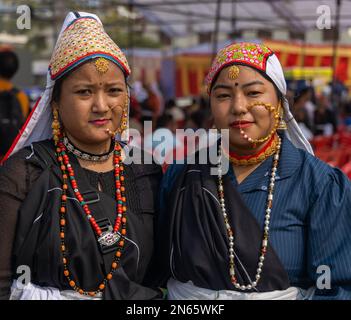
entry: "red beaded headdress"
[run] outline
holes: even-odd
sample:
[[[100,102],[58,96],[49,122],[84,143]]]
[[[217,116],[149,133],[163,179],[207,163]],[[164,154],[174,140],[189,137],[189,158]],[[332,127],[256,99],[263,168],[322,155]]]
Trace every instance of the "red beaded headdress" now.
[[[269,48],[261,44],[249,43],[244,42],[232,44],[220,50],[215,58],[213,62],[210,70],[205,80],[207,87],[208,94],[210,92],[213,81],[222,69],[227,66],[235,63],[250,66],[261,71],[265,72],[267,60],[273,53]]]

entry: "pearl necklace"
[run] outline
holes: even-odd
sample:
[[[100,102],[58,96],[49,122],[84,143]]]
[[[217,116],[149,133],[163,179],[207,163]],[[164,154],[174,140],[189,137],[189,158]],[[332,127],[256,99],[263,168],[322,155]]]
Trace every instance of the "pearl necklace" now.
[[[281,139],[279,136],[279,139],[276,152],[274,156],[272,169],[271,173],[265,218],[265,224],[259,260],[258,267],[256,271],[255,280],[251,284],[245,285],[240,285],[237,281],[235,274],[234,261],[234,234],[231,227],[229,223],[228,216],[226,210],[225,204],[221,165],[222,149],[220,144],[219,152],[218,173],[218,192],[220,203],[222,213],[227,231],[229,242],[229,273],[232,283],[236,289],[243,290],[250,290],[256,287],[261,277],[261,274],[267,250],[270,218],[271,211],[272,207],[273,197],[276,175],[279,159],[279,155],[281,147]]]

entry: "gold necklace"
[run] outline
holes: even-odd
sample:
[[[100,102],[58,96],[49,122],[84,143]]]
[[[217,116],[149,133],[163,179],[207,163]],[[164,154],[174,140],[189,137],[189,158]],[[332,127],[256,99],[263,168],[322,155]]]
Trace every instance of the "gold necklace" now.
[[[223,150],[224,154],[228,157],[230,162],[235,165],[238,166],[247,166],[257,164],[262,162],[269,157],[275,153],[277,149],[279,141],[279,139],[277,135],[273,135],[271,139],[262,150],[260,150],[257,154],[245,156],[239,156],[232,152],[227,152]]]

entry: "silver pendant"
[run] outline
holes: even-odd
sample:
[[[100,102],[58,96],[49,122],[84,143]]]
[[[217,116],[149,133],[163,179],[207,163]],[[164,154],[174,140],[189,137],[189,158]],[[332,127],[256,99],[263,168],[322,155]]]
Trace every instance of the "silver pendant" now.
[[[100,236],[97,237],[97,241],[99,245],[101,252],[104,254],[117,250],[118,244],[119,239],[120,241],[121,235],[119,232],[113,232],[113,228],[108,218],[102,218],[104,219],[96,220],[96,222],[99,226],[100,227],[102,232]]]
[[[113,232],[109,230],[104,232],[99,236],[98,241],[101,246],[108,246],[108,247],[113,245],[117,242],[118,242],[120,238],[120,234],[118,233]]]

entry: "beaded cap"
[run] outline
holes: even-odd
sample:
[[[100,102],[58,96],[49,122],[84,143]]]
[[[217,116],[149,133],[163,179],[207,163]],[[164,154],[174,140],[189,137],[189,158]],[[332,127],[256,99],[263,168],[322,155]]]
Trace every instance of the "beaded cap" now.
[[[242,64],[243,65],[247,65],[264,72],[266,71],[266,66],[267,60],[273,53],[273,51],[267,47],[261,44],[243,42],[241,43],[235,43],[228,46],[220,50],[215,58],[213,62],[210,70],[205,80],[207,87],[207,92],[210,93],[211,86],[213,81],[219,73],[223,68],[234,63]]]
[[[123,71],[126,77],[130,74],[131,71],[125,55],[121,50],[108,35],[105,31],[101,23],[92,17],[80,17],[67,26],[57,42],[49,66],[50,75],[52,80],[56,80],[80,64],[89,59],[100,57],[110,60],[118,65]]]

